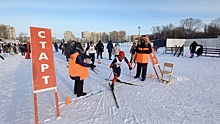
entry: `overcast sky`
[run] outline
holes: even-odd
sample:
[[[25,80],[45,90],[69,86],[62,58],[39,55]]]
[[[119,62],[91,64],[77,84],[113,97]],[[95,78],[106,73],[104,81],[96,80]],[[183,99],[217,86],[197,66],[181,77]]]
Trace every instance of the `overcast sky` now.
[[[152,26],[159,26],[166,25],[172,22],[175,26],[179,26],[179,21],[183,19],[190,18],[201,19],[205,23],[209,23],[213,20],[217,19],[220,15],[220,0],[57,0],[0,0],[0,24],[5,24],[10,25],[15,27],[17,37],[21,31],[29,35],[30,30],[29,26],[35,26],[40,27],[51,28],[53,37],[62,38],[64,37],[64,31],[71,31],[77,37],[81,37],[81,32],[83,31],[106,32],[123,30],[127,32],[127,35],[138,34],[139,32],[139,25],[141,34],[152,34],[151,30]]]

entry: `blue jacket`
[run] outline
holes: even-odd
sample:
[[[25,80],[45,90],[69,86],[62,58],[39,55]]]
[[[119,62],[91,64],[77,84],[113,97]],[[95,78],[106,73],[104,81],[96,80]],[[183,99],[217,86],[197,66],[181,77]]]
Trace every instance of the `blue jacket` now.
[[[109,53],[112,53],[113,45],[111,40],[109,43],[108,41],[107,48]]]

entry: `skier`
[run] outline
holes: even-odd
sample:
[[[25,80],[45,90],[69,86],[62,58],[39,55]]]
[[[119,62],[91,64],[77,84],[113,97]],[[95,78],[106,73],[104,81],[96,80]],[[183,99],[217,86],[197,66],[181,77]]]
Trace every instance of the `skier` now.
[[[111,67],[113,69],[114,77],[112,81],[112,84],[110,85],[113,90],[114,90],[114,84],[119,76],[120,76],[121,72],[120,64],[121,65],[124,59],[125,63],[126,62],[129,67],[129,70],[132,70],[132,68],[131,64],[125,56],[125,53],[122,51],[120,51],[118,56],[114,59],[110,65],[110,69]]]
[[[84,49],[80,42],[76,42],[75,44],[75,48],[72,48],[70,52],[69,69],[69,74],[71,79],[74,80],[75,80],[74,93],[75,94],[77,94],[77,97],[83,96],[87,94],[86,92],[83,92],[83,89],[84,79],[89,76],[88,68],[86,67],[91,67],[91,69],[94,69],[96,66],[93,64],[89,64],[85,63],[85,58],[87,58],[90,56],[85,56],[84,53]]]
[[[88,51],[90,57],[94,65],[95,59],[95,54],[96,46],[95,48],[94,43],[95,42],[91,41],[89,46]]]

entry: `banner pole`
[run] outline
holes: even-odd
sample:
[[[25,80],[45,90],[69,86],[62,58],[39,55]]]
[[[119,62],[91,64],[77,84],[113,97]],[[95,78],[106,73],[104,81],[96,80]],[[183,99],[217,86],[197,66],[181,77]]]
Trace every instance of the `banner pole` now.
[[[38,94],[34,93],[34,106],[35,120],[35,124],[38,124],[38,112],[37,99],[37,95]]]

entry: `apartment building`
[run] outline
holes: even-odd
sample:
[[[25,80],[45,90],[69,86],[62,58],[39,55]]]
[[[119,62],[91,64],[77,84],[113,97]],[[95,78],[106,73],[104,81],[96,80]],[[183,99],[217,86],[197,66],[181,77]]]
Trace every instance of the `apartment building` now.
[[[1,24],[0,27],[0,38],[5,39],[11,39],[15,40],[16,38],[15,28],[9,25],[7,25]]]

